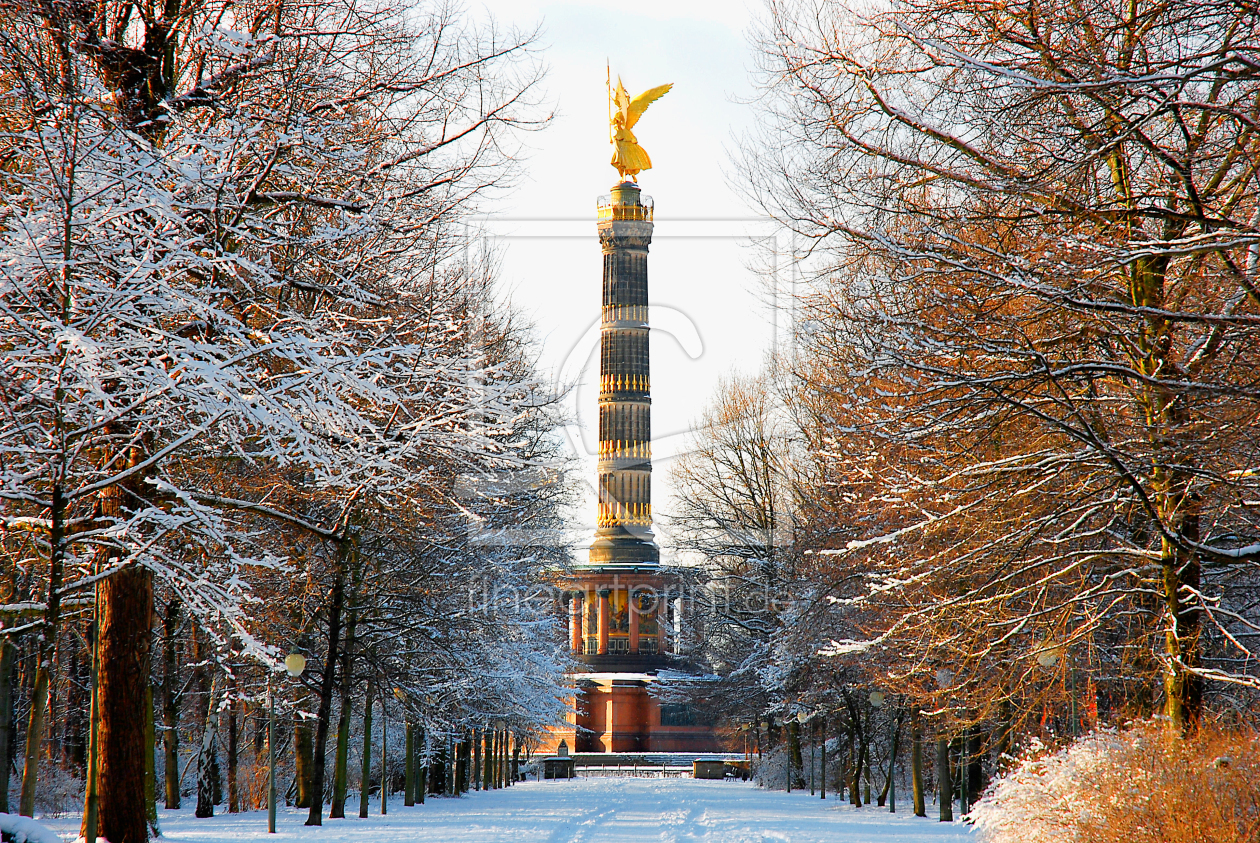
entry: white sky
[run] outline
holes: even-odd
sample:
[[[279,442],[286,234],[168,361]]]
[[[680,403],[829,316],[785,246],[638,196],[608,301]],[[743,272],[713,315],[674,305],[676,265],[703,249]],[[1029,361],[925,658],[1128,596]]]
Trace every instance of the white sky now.
[[[589,500],[577,518],[588,539],[594,528],[597,352],[602,257],[595,229],[595,201],[619,179],[609,163],[605,59],[633,96],[650,87],[672,81],[674,90],[649,108],[635,131],[655,167],[639,175],[641,189],[656,200],[656,225],[649,260],[653,416],[654,498],[658,536],[669,551],[658,517],[670,509],[669,459],[685,446],[687,432],[710,400],[719,379],[733,371],[756,372],[776,338],[775,316],[762,281],[748,269],[754,260],[749,237],[774,234],[728,185],[730,153],[753,119],[752,52],[746,36],[757,8],[742,3],[636,2],[547,3],[495,1],[478,5],[502,23],[529,29],[540,23],[548,75],[546,91],[557,112],[552,126],[526,139],[532,148],[522,185],[485,221],[489,239],[501,256],[503,293],[537,325],[544,368],[560,379],[579,382],[569,406],[579,424],[567,432],[570,445],[584,461]]]

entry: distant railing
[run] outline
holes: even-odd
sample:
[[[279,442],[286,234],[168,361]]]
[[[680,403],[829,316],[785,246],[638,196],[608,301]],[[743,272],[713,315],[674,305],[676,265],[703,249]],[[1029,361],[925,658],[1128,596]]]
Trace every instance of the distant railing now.
[[[690,767],[644,766],[627,767],[622,766],[601,766],[576,767],[575,772],[576,776],[581,778],[600,777],[645,778],[692,778],[692,771]]]
[[[597,201],[597,219],[602,220],[622,220],[653,221],[654,203],[651,196],[641,195],[639,204],[614,204],[610,193],[599,197]]]

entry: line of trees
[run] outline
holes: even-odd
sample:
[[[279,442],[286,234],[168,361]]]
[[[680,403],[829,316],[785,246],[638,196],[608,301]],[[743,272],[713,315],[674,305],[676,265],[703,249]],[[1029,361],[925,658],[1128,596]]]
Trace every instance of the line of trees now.
[[[862,753],[865,692],[878,689],[952,752],[995,760],[1022,737],[1061,738],[1094,725],[1160,715],[1176,730],[1193,731],[1206,715],[1255,718],[1260,525],[1257,516],[1260,332],[1260,12],[1236,3],[986,3],[969,0],[913,0],[858,14],[828,3],[773,0],[761,40],[764,131],[748,139],[741,165],[752,200],[793,232],[812,275],[794,304],[795,347],[757,376],[724,385],[675,474],[682,491],[674,526],[685,548],[704,558],[701,593],[711,606],[695,644],[724,679],[704,694],[739,702],[735,723],[823,710]]]
[[[213,811],[225,758],[229,805],[246,806],[244,757],[259,761],[263,707],[272,696],[292,731],[294,796],[318,825],[325,802],[339,816],[347,795],[353,711],[364,712],[367,741],[374,698],[437,758],[496,722],[493,744],[523,746],[560,710],[561,657],[549,641],[550,614],[524,605],[490,618],[474,600],[477,576],[526,588],[564,549],[495,539],[509,523],[519,534],[547,535],[569,490],[556,462],[557,399],[536,378],[524,327],[493,301],[491,260],[467,251],[467,214],[514,177],[520,133],[546,125],[532,34],[472,26],[451,7],[408,8],[387,3],[19,0],[0,9],[0,566],[0,808],[30,815],[59,770],[89,784],[84,826],[116,843],[143,843],[155,828],[159,779],[169,808],[195,789],[199,815]],[[285,680],[278,664],[291,651],[310,659],[300,681]],[[12,765],[22,768],[16,806],[7,806]]]

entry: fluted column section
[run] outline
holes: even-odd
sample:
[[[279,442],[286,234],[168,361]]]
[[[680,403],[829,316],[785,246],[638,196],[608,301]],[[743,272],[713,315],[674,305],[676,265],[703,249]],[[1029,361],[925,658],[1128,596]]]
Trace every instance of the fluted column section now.
[[[656,565],[660,556],[652,537],[650,387],[647,256],[653,229],[651,202],[640,195],[637,185],[622,182],[600,205],[598,228],[603,254],[603,268],[599,412],[599,496],[596,539],[589,554],[591,565]]]

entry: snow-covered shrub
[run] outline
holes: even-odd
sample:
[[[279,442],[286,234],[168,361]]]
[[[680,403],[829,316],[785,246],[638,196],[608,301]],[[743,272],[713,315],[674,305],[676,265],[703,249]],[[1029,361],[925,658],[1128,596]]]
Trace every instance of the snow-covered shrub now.
[[[1241,843],[1260,839],[1260,735],[1253,731],[1205,728],[1198,737],[1183,739],[1170,732],[1162,722],[1148,722],[1124,731],[1108,730],[1098,731],[1054,753],[1026,758],[993,786],[971,813],[983,840],[993,843],[1080,843],[1122,841],[1126,843]]]
[[[55,833],[33,819],[13,814],[0,813],[0,832],[5,840],[14,843],[62,843],[61,838]]]
[[[85,791],[85,781],[57,765],[45,764],[38,771],[38,775],[35,800],[35,812],[37,816],[52,817],[60,817],[70,812],[82,809]],[[12,811],[17,812],[19,802],[21,778],[20,774],[10,776],[9,805]]]
[[[786,745],[779,745],[766,752],[759,758],[754,759],[752,770],[753,777],[761,786],[775,790],[785,790],[787,786],[787,778],[789,754]],[[800,788],[801,776],[799,769],[793,777],[793,789]]]

